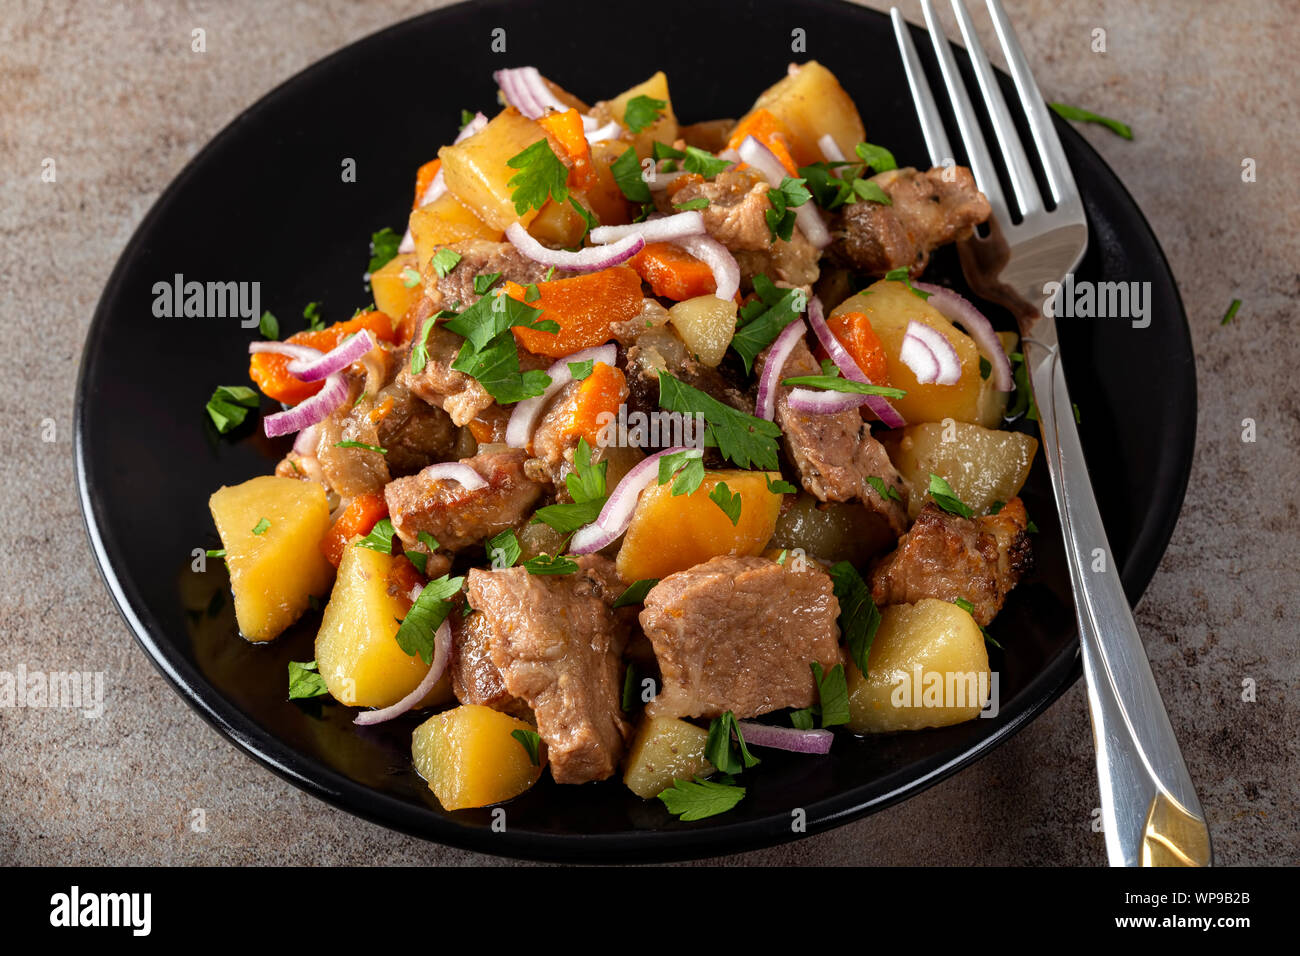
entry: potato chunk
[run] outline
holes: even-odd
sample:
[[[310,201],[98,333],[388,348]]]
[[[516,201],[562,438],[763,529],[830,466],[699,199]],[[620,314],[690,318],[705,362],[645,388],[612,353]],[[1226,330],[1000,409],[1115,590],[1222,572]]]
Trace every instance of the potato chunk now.
[[[444,179],[451,194],[471,212],[493,229],[501,230],[516,221],[526,225],[537,215],[537,210],[530,208],[522,214],[516,213],[508,183],[519,171],[509,166],[508,161],[533,143],[546,138],[541,125],[510,108],[497,115],[481,130],[458,144],[442,147],[439,151]]]
[[[642,492],[616,560],[618,574],[628,583],[643,579],[664,577],[721,555],[759,556],[774,532],[783,496],[768,490],[767,479],[780,480],[780,473],[731,470],[708,472],[698,488],[691,495],[672,496],[673,482],[664,485],[652,484]],[[741,496],[739,522],[733,526],[731,519],[710,496],[724,482],[730,494]]]
[[[706,730],[681,719],[647,717],[642,722],[630,749],[623,780],[630,790],[644,799],[651,799],[670,786],[674,779],[690,779],[696,776],[708,776],[714,769],[704,756],[708,734]]]
[[[628,103],[637,96],[644,96],[667,102],[659,118],[654,122],[633,135],[633,143],[639,157],[643,159],[651,154],[652,144],[656,141],[670,146],[678,137],[679,127],[672,105],[666,75],[661,70],[645,81],[632,87],[606,104],[612,117],[626,128],[625,116]]]
[[[816,61],[810,61],[798,67],[760,95],[754,105],[754,109],[767,109],[790,130],[796,141],[791,144],[794,158],[802,165],[826,159],[817,144],[823,135],[830,134],[845,157],[853,159],[856,145],[864,139],[864,129],[857,107],[832,72]]]
[[[407,311],[422,293],[416,253],[399,254],[370,276],[370,281],[375,307],[393,320],[394,324],[401,322]],[[414,274],[406,271],[414,269]]]
[[[440,246],[473,239],[496,241],[502,240],[503,232],[485,223],[449,192],[432,202],[413,211],[410,216],[409,225],[416,245],[415,266],[419,271],[427,270],[431,258]]]
[[[945,479],[959,498],[978,514],[986,514],[995,501],[1007,502],[1017,495],[1027,478],[1038,447],[1038,439],[1019,432],[987,429],[975,424],[953,422],[913,425],[884,436],[883,442],[894,465],[910,484],[909,512],[914,519],[928,499],[929,474],[936,474]]]
[[[318,483],[273,476],[260,476],[235,486],[222,487],[210,497],[210,509],[226,552],[237,620],[241,634],[250,641],[266,641],[275,638],[301,616],[313,595],[323,595],[328,590],[333,570],[318,548],[329,527],[329,510],[323,488]]]
[[[383,707],[395,704],[413,691],[428,673],[428,667],[419,656],[408,656],[396,642],[396,632],[412,605],[408,595],[414,571],[404,557],[395,557],[350,543],[345,546],[336,581],[314,645],[319,670],[333,698],[348,706]],[[445,675],[422,705],[426,706],[449,699],[449,676]]]
[[[735,301],[724,301],[711,294],[683,300],[669,309],[669,320],[687,347],[700,363],[709,367],[716,367],[721,361],[733,337],[736,327],[737,307]]]
[[[413,732],[412,749],[415,766],[446,810],[483,807],[506,801],[528,790],[540,777],[542,766],[533,764],[525,747],[512,733],[518,731],[535,732],[531,724],[485,706],[468,704],[437,714],[422,724]],[[545,746],[538,744],[543,755]],[[546,762],[539,756],[539,764]]]
[[[882,620],[871,647],[866,677],[851,663],[847,666],[850,710],[849,730],[865,734],[946,726],[976,718],[992,685],[983,635],[971,614],[954,604],[928,597],[913,605],[892,605],[881,609]]]

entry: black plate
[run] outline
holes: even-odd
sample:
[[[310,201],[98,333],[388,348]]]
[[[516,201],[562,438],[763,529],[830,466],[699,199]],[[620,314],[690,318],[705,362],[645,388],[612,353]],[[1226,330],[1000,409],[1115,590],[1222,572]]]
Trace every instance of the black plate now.
[[[613,94],[663,67],[669,73],[677,109],[685,122],[739,114],[796,59],[816,58],[835,71],[861,108],[871,141],[890,145],[903,163],[924,164],[925,154],[886,17],[827,0],[706,4],[675,0],[632,8],[624,23],[605,0],[524,3],[487,1],[436,11],[350,45],[274,90],[217,136],[162,195],[129,243],[103,294],[86,343],[77,395],[76,463],[84,515],[100,570],[133,633],[163,673],[207,720],[276,773],[335,805],[400,830],[466,848],[512,856],[595,861],[695,858],[792,839],[791,808],[805,809],[808,833],[823,830],[917,793],[1005,741],[1051,702],[1079,674],[1072,607],[1055,514],[1041,460],[1023,496],[1038,525],[1039,572],[1015,591],[994,629],[1007,652],[994,654],[1002,704],[999,716],[941,730],[861,740],[843,734],[825,760],[766,753],[745,801],[728,815],[692,824],[675,822],[657,801],[641,802],[615,781],[569,789],[545,782],[508,805],[508,829],[493,833],[488,811],[444,812],[410,767],[409,734],[417,718],[357,730],[343,707],[302,705],[285,701],[285,661],[312,659],[313,616],[269,646],[251,646],[237,637],[219,569],[192,573],[191,550],[218,546],[206,503],[211,490],[269,471],[288,445],[263,439],[255,424],[221,440],[205,424],[204,406],[215,385],[245,383],[249,332],[232,319],[153,317],[154,285],[179,273],[198,281],[261,281],[262,305],[281,317],[288,335],[307,301],[320,300],[327,320],[343,319],[370,299],[362,284],[370,232],[405,222],[414,169],[455,133],[460,109],[492,106],[494,68],[530,63],[588,101]],[[1144,331],[1117,320],[1062,321],[1063,352],[1107,529],[1130,598],[1136,601],[1156,567],[1177,518],[1191,460],[1196,415],[1193,355],[1177,288],[1151,230],[1120,182],[1078,135],[1061,124],[1061,134],[1085,200],[1093,240],[1079,278],[1151,282],[1154,320]],[[964,288],[949,249],[929,273]],[[506,28],[507,55],[489,52],[496,27]],[[794,29],[807,33],[807,53],[790,54]],[[357,182],[344,183],[340,174],[345,158],[356,160]]]

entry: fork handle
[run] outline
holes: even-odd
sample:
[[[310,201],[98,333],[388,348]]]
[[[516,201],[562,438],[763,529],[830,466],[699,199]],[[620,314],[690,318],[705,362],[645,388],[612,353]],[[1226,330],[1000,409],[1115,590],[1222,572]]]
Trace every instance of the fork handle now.
[[[1026,336],[1022,349],[1037,405],[1045,456],[1060,517],[1074,598],[1097,762],[1103,827],[1109,861],[1112,866],[1212,865],[1209,830],[1158,690],[1113,559],[1092,488],[1056,343],[1040,342]]]

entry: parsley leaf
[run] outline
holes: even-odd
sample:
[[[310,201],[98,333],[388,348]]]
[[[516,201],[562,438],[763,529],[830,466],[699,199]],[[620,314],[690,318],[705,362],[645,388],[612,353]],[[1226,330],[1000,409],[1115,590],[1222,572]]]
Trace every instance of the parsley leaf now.
[[[1131,128],[1123,122],[1102,116],[1086,109],[1071,106],[1061,103],[1053,102],[1048,104],[1054,111],[1067,120],[1100,124],[1106,127],[1125,139],[1132,140],[1133,134]]]
[[[864,142],[856,145],[855,152],[865,165],[873,169],[878,173],[897,169],[897,164],[893,155],[888,149]]]
[[[773,480],[769,476],[765,476],[766,485],[769,493],[776,494],[794,494],[798,493],[798,489],[791,483],[782,479]]]
[[[265,517],[261,517],[257,523],[252,529],[252,533],[257,536],[261,536],[264,535],[271,525],[270,521]]]
[[[528,754],[531,763],[535,766],[540,766],[540,735],[534,730],[516,729],[511,732],[511,737],[518,741]]]
[[[525,562],[523,566],[528,573],[536,575],[550,575],[573,574],[579,569],[576,562],[562,555],[553,555],[541,554]]]
[[[401,237],[389,227],[385,227],[372,234],[370,244],[370,258],[367,272],[372,274],[376,272],[398,255]]]
[[[584,438],[580,438],[579,443],[574,452],[573,469],[566,477],[566,486],[574,500],[570,503],[562,503],[539,508],[530,523],[544,523],[562,534],[568,534],[596,520],[607,499],[606,484],[607,461],[602,461],[595,465],[591,465],[591,450]]]
[[[899,267],[886,273],[884,279],[892,281],[902,281],[912,293],[925,301],[933,294],[916,288],[912,284],[910,278],[910,273],[906,267]]]
[[[680,160],[685,158],[686,153],[661,142],[655,140],[652,144],[652,157],[657,161],[668,159],[671,160]]]
[[[901,501],[901,497],[895,487],[886,483],[882,478],[875,476],[866,476],[865,480],[871,485],[882,498],[887,500],[892,498],[894,500]]]
[[[531,208],[540,210],[551,196],[561,203],[568,199],[567,181],[569,169],[554,153],[547,140],[542,138],[508,160],[506,165],[520,171],[508,181],[507,186],[513,190],[511,196],[517,215],[521,216]]]
[[[581,247],[590,231],[599,225],[599,221],[595,214],[577,201],[576,197],[570,196],[569,203],[574,210],[584,219],[584,230],[582,234],[578,239],[576,245]],[[552,265],[551,269],[553,272],[554,268]]]
[[[744,787],[697,779],[693,781],[674,779],[672,785],[657,796],[665,805],[670,813],[678,816],[683,821],[695,821],[723,813],[735,807],[746,794]]]
[[[259,332],[265,338],[271,340],[277,340],[279,337],[279,326],[278,319],[269,311],[264,311],[259,321]]]
[[[487,294],[492,287],[502,276],[502,272],[495,272],[476,275],[473,281],[473,288],[476,295],[482,296]]]
[[[963,598],[952,599],[952,603],[968,613],[974,618],[974,614],[975,610],[974,606],[970,601]],[[991,644],[998,649],[1002,649],[1000,643],[994,639],[985,627],[976,621],[982,635],[986,642]]]
[[[868,673],[869,651],[882,618],[871,596],[870,590],[865,581],[853,565],[847,561],[841,561],[832,566],[829,572],[832,579],[834,592],[840,607],[839,624],[852,659],[864,676]]]
[[[792,710],[789,715],[791,720],[792,726],[801,730],[810,730],[814,728],[814,721],[812,712],[812,708],[803,708],[796,710]]]
[[[288,661],[288,699],[307,699],[329,694],[324,678],[317,671],[317,661],[304,662]]]
[[[400,271],[399,276],[404,287],[409,289],[414,288],[420,284],[421,278],[418,270],[410,266],[406,266]]]
[[[345,448],[358,448],[374,452],[385,455],[387,454],[387,449],[377,446],[353,440],[345,440],[334,443],[334,447]]]
[[[450,368],[473,376],[500,404],[509,404],[542,394],[550,383],[550,377],[542,370],[520,371],[518,348],[510,329],[515,326],[551,332],[558,332],[558,324],[551,320],[538,320],[541,311],[502,293],[481,297],[474,305],[445,323],[445,327],[466,339]]]
[[[628,662],[625,671],[620,704],[623,712],[629,712],[633,709],[636,699],[636,671],[633,662]],[[615,603],[615,607],[620,606]]]
[[[754,286],[760,297],[747,304],[741,312],[731,346],[741,358],[747,374],[751,373],[758,354],[775,340],[784,328],[798,318],[806,304],[804,293],[799,289],[780,289],[774,286],[761,274],[754,277]]]
[[[679,204],[673,204],[673,208],[680,211],[700,210],[706,208],[710,205],[710,200],[706,197],[700,196],[691,199]]]
[[[725,482],[719,482],[708,495],[709,499],[715,503],[731,521],[734,526],[738,526],[742,505],[741,495],[733,494]]]
[[[816,163],[809,166],[800,167],[798,171],[805,182],[817,205],[828,211],[833,211],[846,203],[853,194],[852,180],[840,178],[834,175],[833,166],[827,163]]]
[[[750,754],[733,712],[728,710],[719,717],[713,719],[709,728],[704,754],[709,763],[721,773],[730,774],[738,773],[759,763],[759,759]],[[740,754],[736,755],[732,742],[733,732],[737,740]]]
[[[367,535],[355,543],[355,547],[363,547],[386,554],[392,554],[392,541],[395,530],[389,518],[383,518],[378,521]]]
[[[702,149],[692,146],[687,146],[682,166],[688,172],[699,174],[707,179],[711,179],[732,165],[731,161],[721,159]]]
[[[1239,309],[1242,304],[1242,300],[1234,298],[1220,322],[1220,326],[1225,326],[1231,323],[1234,319]]]
[[[418,334],[414,338],[411,352],[410,365],[412,374],[420,374],[426,366],[428,361],[428,337],[436,323],[438,316],[436,315],[425,319]]]
[[[643,177],[640,162],[634,149],[628,148],[609,166],[616,183],[627,199],[636,203],[652,203],[652,197],[648,186]]]
[[[974,514],[973,510],[959,499],[947,481],[938,475],[930,473],[929,493],[936,504],[945,511],[966,518],[971,518]]]
[[[781,380],[783,385],[810,387],[839,392],[882,396],[895,399],[902,398],[907,394],[905,390],[887,386],[880,386],[858,382],[835,375],[810,375],[793,377]]]
[[[861,200],[873,202],[888,206],[893,204],[890,196],[875,182],[869,179],[853,179],[851,186],[853,194],[851,201]]]
[[[244,422],[249,410],[256,409],[260,406],[260,398],[253,389],[242,386],[218,386],[205,407],[219,434],[226,434]]]
[[[829,672],[824,673],[820,662],[812,661],[811,666],[818,687],[819,703],[818,708],[823,728],[847,723],[850,718],[849,702],[846,678],[842,664],[835,664]]]
[[[438,277],[444,278],[458,265],[462,257],[452,249],[443,247],[434,254],[431,260],[431,264]]]
[[[664,455],[658,461],[658,485],[665,485],[676,475],[676,479],[673,483],[672,496],[689,495],[699,488],[705,476],[702,449],[688,449]]]
[[[320,314],[320,303],[312,301],[308,303],[304,308],[302,315],[308,321],[308,329],[312,331],[319,331],[325,327],[324,321]]]
[[[794,209],[809,201],[811,194],[805,187],[806,180],[785,176],[777,189],[768,189],[767,196],[773,208],[765,211],[765,218],[772,240],[780,239],[786,241],[791,240],[796,217]]]
[[[618,608],[643,603],[650,590],[658,583],[658,579],[640,579],[631,584],[613,603],[613,608]]]
[[[590,376],[594,368],[594,359],[587,359],[577,362],[571,362],[567,363],[570,374],[574,380],[581,381]]]
[[[664,370],[659,372],[660,402],[662,408],[687,414],[703,414],[706,423],[705,444],[718,448],[723,456],[742,468],[756,467],[763,470],[778,470],[778,440],[782,432],[775,423],[743,413],[678,380]]]
[[[624,115],[624,124],[632,133],[638,133],[658,120],[667,106],[667,101],[653,98],[645,95],[639,95],[628,100]]]
[[[515,565],[522,553],[521,547],[514,529],[507,529],[486,541],[486,553],[493,569],[505,569]]]
[[[402,651],[410,656],[419,655],[426,665],[431,665],[436,633],[454,607],[453,598],[459,595],[464,581],[463,577],[452,578],[445,575],[426,584],[400,624],[395,638]]]

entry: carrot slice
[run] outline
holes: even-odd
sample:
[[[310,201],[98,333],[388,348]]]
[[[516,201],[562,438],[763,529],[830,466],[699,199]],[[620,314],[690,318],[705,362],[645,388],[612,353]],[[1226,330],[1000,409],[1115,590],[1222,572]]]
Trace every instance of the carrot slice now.
[[[596,447],[601,432],[609,419],[601,420],[606,413],[617,415],[619,406],[625,401],[629,394],[625,376],[619,369],[603,362],[595,362],[590,374],[578,385],[563,431],[566,435],[584,438],[591,447]]]
[[[412,209],[418,208],[422,203],[423,196],[437,174],[441,167],[441,160],[436,158],[419,167],[417,174],[414,199]]]
[[[383,493],[364,493],[353,499],[327,532],[320,544],[321,553],[337,568],[341,560],[345,546],[354,537],[367,535],[380,520],[388,516],[389,512]]]
[[[728,143],[728,148],[736,150],[747,136],[752,136],[768,148],[778,159],[791,177],[798,177],[798,166],[791,154],[790,149],[793,137],[787,127],[769,111],[765,109],[757,109],[742,119],[736,126]]]
[[[885,348],[873,329],[869,320],[863,313],[849,312],[829,317],[827,321],[828,326],[873,385],[888,385],[888,374]]]
[[[325,385],[323,381],[303,382],[288,371],[289,357],[270,353],[257,353],[250,357],[249,377],[269,398],[294,406],[317,392]],[[299,332],[286,339],[287,343],[307,346],[326,352],[340,344],[347,336],[365,329],[381,341],[396,343],[399,337],[389,317],[382,312],[372,311],[362,313],[349,320],[336,323],[322,330]]]
[[[716,281],[709,266],[672,243],[657,242],[648,244],[628,262],[650,286],[656,295],[679,301],[716,292]]]
[[[506,282],[506,294],[543,311],[541,318],[555,321],[561,327],[558,333],[516,327],[512,330],[520,344],[535,354],[558,358],[582,349],[602,344],[612,339],[611,324],[632,318],[640,312],[643,301],[640,276],[631,268],[621,265],[591,273],[537,284],[540,296],[528,303],[525,288],[513,282]]]
[[[568,181],[571,186],[584,190],[592,188],[598,183],[591,157],[590,147],[586,138],[581,116],[575,108],[562,113],[552,112],[538,119],[538,123],[557,141],[572,163]]]

